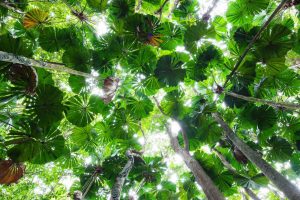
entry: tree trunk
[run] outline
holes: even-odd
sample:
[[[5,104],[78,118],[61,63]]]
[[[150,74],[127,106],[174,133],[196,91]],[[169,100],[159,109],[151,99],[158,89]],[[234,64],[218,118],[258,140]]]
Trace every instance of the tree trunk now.
[[[265,104],[271,106],[275,108],[283,108],[291,110],[295,110],[300,109],[300,104],[287,103],[275,102],[267,100],[255,98],[253,97],[248,97],[243,95],[237,94],[232,92],[224,91],[224,93],[230,96],[237,98],[242,99],[246,101],[252,102]]]
[[[280,195],[276,190],[276,189],[269,186],[268,187],[268,188],[270,191],[274,193],[274,195],[278,197],[278,199],[283,200],[285,200],[285,198]]]
[[[240,191],[242,196],[242,199],[245,200],[249,200],[248,196],[244,193],[246,192]]]
[[[54,70],[63,72],[71,74],[85,77],[89,78],[93,78],[94,76],[90,74],[74,70],[65,66],[64,64],[59,64],[41,61],[39,61],[21,56],[15,55],[14,54],[1,51],[0,52],[0,61],[22,64],[23,65],[35,67],[42,68],[50,70]]]
[[[290,182],[270,165],[264,160],[261,157],[259,153],[253,150],[240,139],[238,137],[232,130],[224,121],[221,116],[217,113],[213,113],[212,115],[216,121],[220,124],[224,131],[226,135],[239,150],[254,164],[261,170],[263,174],[271,180],[277,188],[281,190],[285,195],[285,196],[291,200],[299,200],[300,198],[300,192],[298,188]]]
[[[251,198],[251,199],[256,200],[260,200],[262,199],[258,198],[256,194],[250,189],[245,187],[244,189],[246,192]]]
[[[176,8],[177,8],[179,1],[180,0],[175,0],[171,9],[168,15],[168,17],[172,17],[171,16]]]
[[[167,132],[169,136],[173,150],[181,156],[189,169],[190,169],[194,176],[197,182],[201,187],[209,200],[225,200],[225,199],[222,194],[210,178],[206,173],[205,171],[198,162],[198,161],[193,158],[189,153],[189,152],[181,148],[180,146],[177,138],[172,136],[172,135],[170,131],[167,126]]]
[[[190,170],[193,174],[195,178],[197,183],[200,185],[204,192],[208,200],[225,200],[225,199],[223,195],[216,186],[199,163],[199,162],[192,157],[189,152],[189,143],[184,123],[181,121],[177,120],[180,125],[180,126],[184,141],[184,148],[181,147],[179,143],[178,138],[173,136],[171,132],[167,126],[166,127],[167,132],[170,139],[171,145],[174,151],[182,157],[186,165]],[[160,111],[164,116],[169,117],[163,110],[160,105],[158,101],[154,96],[153,98],[157,106]],[[173,118],[171,119],[175,120],[177,119]]]
[[[214,0],[211,7],[209,8],[205,14],[203,14],[202,19],[202,20],[207,22],[210,18],[210,15],[213,10],[216,6],[216,4],[217,4],[219,0]]]
[[[128,156],[128,161],[118,176],[117,175],[116,181],[111,191],[111,195],[110,200],[120,200],[120,197],[125,180],[130,172],[134,164],[134,157],[132,152],[130,151],[132,150],[128,150],[126,153],[127,158]]]
[[[221,152],[220,153],[217,149],[213,148],[213,150],[219,158],[224,166],[230,171],[235,174],[239,175],[238,171],[236,171],[232,165],[228,162]],[[278,197],[280,200],[284,200],[275,190],[269,187],[268,188],[269,190],[274,193],[274,195]],[[250,190],[249,187],[248,189]]]

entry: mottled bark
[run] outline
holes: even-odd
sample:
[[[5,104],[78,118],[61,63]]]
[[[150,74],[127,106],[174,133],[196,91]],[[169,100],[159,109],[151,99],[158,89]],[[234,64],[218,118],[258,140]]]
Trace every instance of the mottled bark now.
[[[223,130],[226,135],[239,150],[255,165],[261,170],[263,174],[271,180],[278,189],[282,191],[285,195],[287,197],[292,200],[299,200],[300,198],[300,192],[298,188],[289,181],[269,164],[264,160],[262,159],[261,155],[257,152],[253,150],[238,137],[226,123],[222,118],[219,113],[213,113],[212,115],[216,121],[220,124],[223,129]]]
[[[130,172],[134,164],[134,158],[133,154],[131,150],[129,150],[126,153],[127,158],[128,156],[128,160],[126,164],[120,173],[117,177],[114,185],[111,191],[111,195],[110,200],[120,200],[120,197],[125,180]]]
[[[54,70],[71,74],[85,77],[89,78],[93,78],[94,76],[90,74],[74,70],[65,66],[64,64],[59,64],[41,61],[36,60],[21,56],[6,52],[0,51],[0,61],[4,61],[5,62],[21,64],[27,66],[42,68],[50,70]]]
[[[208,21],[210,17],[210,15],[213,10],[216,6],[216,4],[217,4],[219,0],[214,0],[212,4],[212,5],[202,17],[203,22],[204,21]]]
[[[245,187],[244,189],[249,196],[250,196],[252,200],[260,200],[262,199],[258,198],[256,194],[250,189]]]
[[[12,6],[5,2],[0,2],[0,6],[4,7],[16,13],[21,14],[25,14],[25,11],[24,13],[21,9],[20,11],[19,9]]]
[[[211,179],[206,173],[205,171],[199,163],[199,162],[192,157],[189,153],[189,152],[181,148],[178,141],[177,137],[174,137],[168,127],[165,128],[167,128],[167,132],[169,136],[173,150],[182,157],[184,161],[187,166],[191,171],[193,174],[195,178],[197,183],[200,185],[204,192],[208,200],[225,200],[224,196],[223,195],[216,186]]]
[[[290,110],[296,110],[300,109],[300,104],[286,103],[270,101],[271,100],[266,100],[253,97],[249,97],[242,95],[231,92],[228,92],[224,91],[224,93],[230,96],[237,98],[242,99],[246,101],[258,103],[265,104],[271,106],[275,108],[284,108]]]
[[[180,124],[184,140],[185,146],[184,148],[181,147],[179,143],[178,138],[173,136],[167,125],[166,128],[171,144],[172,149],[178,154],[182,157],[186,165],[190,170],[193,174],[195,178],[197,183],[200,185],[204,192],[208,200],[225,200],[224,196],[206,173],[205,171],[196,159],[195,159],[190,155],[188,147],[189,147],[189,142],[184,128],[182,123],[178,123]],[[158,101],[154,96],[153,98],[157,106],[160,111],[164,116],[169,117],[169,116],[165,114]],[[175,121],[177,119],[171,118]]]
[[[135,9],[136,13],[137,12],[141,9],[142,4],[142,0],[138,0],[137,5]]]

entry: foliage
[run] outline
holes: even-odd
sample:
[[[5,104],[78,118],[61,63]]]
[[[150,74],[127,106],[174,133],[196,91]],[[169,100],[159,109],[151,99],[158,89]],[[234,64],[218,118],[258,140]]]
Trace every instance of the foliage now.
[[[268,180],[224,135],[223,130],[210,114],[218,111],[238,136],[253,149],[260,153],[264,159],[289,179],[299,183],[300,163],[300,131],[299,110],[288,110],[283,107],[247,101],[222,92],[227,91],[240,95],[276,102],[300,104],[300,78],[299,61],[300,45],[300,6],[287,4],[259,36],[233,75],[228,76],[238,60],[280,1],[260,0],[232,0],[225,6],[218,3],[204,15],[210,1],[180,0],[177,6],[174,1],[152,0],[81,0],[52,0],[44,1],[10,0],[0,4],[0,51],[12,54],[20,63],[2,61],[6,58],[0,53],[0,185],[0,192],[7,199],[65,199],[75,191],[87,189],[86,199],[107,199],[118,175],[126,164],[125,152],[130,149],[142,152],[140,158],[135,157],[134,166],[125,182],[122,192],[122,199],[205,199],[204,193],[197,185],[195,177],[185,166],[185,162],[171,151],[166,132],[166,126],[178,133],[179,144],[183,146],[186,134],[189,141],[189,151],[224,195],[229,199],[241,199],[240,188],[248,188],[257,193],[268,186]],[[216,149],[228,161],[234,170],[228,168],[216,154]],[[70,73],[70,69],[93,75],[88,78]],[[39,66],[33,66],[19,55],[38,61]],[[274,194],[262,198],[274,199]],[[229,83],[222,89],[227,78]],[[213,10],[223,6],[223,10]],[[161,7],[162,13],[157,12]]]

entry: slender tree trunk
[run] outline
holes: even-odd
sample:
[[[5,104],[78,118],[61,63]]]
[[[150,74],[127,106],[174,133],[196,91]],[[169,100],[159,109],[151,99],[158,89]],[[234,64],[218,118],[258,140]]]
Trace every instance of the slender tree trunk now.
[[[239,174],[238,171],[236,171],[232,165],[228,162],[221,152],[220,153],[217,149],[213,148],[213,150],[219,158],[224,166],[230,171],[233,173],[238,175]],[[283,198],[273,189],[269,187],[268,186],[269,190],[270,190],[281,200],[283,200]],[[249,187],[248,190],[250,190]],[[250,194],[249,196],[251,197]]]
[[[238,70],[238,68],[256,41],[260,36],[261,34],[268,26],[274,18],[281,10],[286,4],[286,3],[291,0],[282,0],[281,2],[274,11],[268,19],[263,25],[257,33],[252,39],[246,48],[243,53],[239,58],[230,74],[227,77],[225,82],[223,86],[223,88],[225,88],[228,82],[232,77],[234,73]]]
[[[244,189],[246,192],[251,198],[251,199],[256,200],[260,200],[262,199],[258,198],[256,194],[250,189],[245,187]]]
[[[175,0],[170,12],[169,11],[168,17],[172,17],[171,16],[176,8],[177,8],[177,6],[180,0]]]
[[[125,180],[130,172],[134,164],[134,157],[132,152],[130,151],[132,150],[128,150],[126,153],[127,158],[128,156],[128,161],[118,176],[117,175],[116,181],[111,191],[111,195],[110,200],[120,200],[120,197]]]
[[[212,5],[202,17],[203,22],[204,21],[208,21],[210,17],[211,12],[212,12],[219,0],[214,0],[212,4]]]
[[[224,91],[224,93],[230,96],[241,99],[251,102],[260,103],[265,104],[271,106],[275,108],[283,108],[291,110],[296,110],[300,109],[300,104],[287,103],[277,102],[261,99],[256,98],[254,97],[250,97],[238,94],[232,92]]]
[[[242,196],[242,199],[245,200],[249,200],[249,199],[245,193],[244,191],[240,191]]]
[[[213,113],[212,115],[216,121],[220,124],[224,131],[226,135],[239,150],[254,164],[261,170],[263,174],[271,180],[277,188],[281,190],[285,195],[285,196],[291,200],[299,200],[300,198],[300,192],[298,188],[289,181],[269,164],[264,160],[261,157],[259,153],[253,150],[240,139],[225,122],[222,118],[219,113]]]
[[[195,178],[197,183],[200,185],[204,192],[208,200],[225,200],[224,196],[223,195],[216,186],[199,163],[199,162],[192,157],[189,152],[189,143],[185,128],[183,123],[179,121],[180,126],[184,141],[184,148],[181,147],[179,143],[178,138],[173,136],[167,125],[166,128],[167,132],[170,139],[172,149],[178,154],[182,157],[186,165],[190,170],[193,174]],[[153,98],[157,106],[160,111],[164,116],[169,117],[169,116],[165,114],[158,101],[154,96]],[[177,119],[173,118],[171,119],[175,120]]]
[[[22,64],[23,65],[35,67],[42,68],[50,70],[54,70],[63,72],[71,74],[85,77],[89,78],[93,78],[94,76],[90,74],[74,70],[65,66],[64,64],[59,64],[41,61],[36,60],[32,59],[6,52],[0,51],[0,61]]]
[[[137,5],[135,11],[136,9],[136,12],[140,10],[142,5],[142,0],[138,0]]]
[[[190,169],[194,176],[197,182],[201,187],[209,200],[225,200],[225,199],[222,194],[219,190],[215,185],[211,179],[206,173],[205,171],[198,162],[198,161],[193,158],[189,153],[189,152],[181,148],[178,141],[177,137],[174,137],[168,127],[165,128],[167,128],[167,132],[169,136],[173,150],[182,157],[188,168]]]

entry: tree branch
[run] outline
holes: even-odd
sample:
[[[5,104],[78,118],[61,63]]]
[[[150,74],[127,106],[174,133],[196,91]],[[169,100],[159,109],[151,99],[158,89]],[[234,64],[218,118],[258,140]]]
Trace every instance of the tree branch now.
[[[172,117],[170,117],[173,120],[177,122],[180,126],[181,132],[183,137],[184,143],[184,149],[189,152],[189,142],[188,138],[184,125],[184,123],[179,120],[176,119]],[[164,116],[169,117],[165,112],[164,112],[155,96],[153,96],[153,98],[157,106],[160,111]]]
[[[166,4],[169,0],[165,0],[158,10],[155,12],[155,14],[160,16],[160,18],[161,18],[163,10]]]
[[[13,11],[14,12],[20,14],[24,14],[26,13],[22,11],[12,6],[11,6],[8,4],[4,2],[0,2],[0,6],[1,6]]]
[[[213,150],[218,157],[221,161],[224,166],[230,171],[235,174],[239,174],[234,168],[226,159],[221,152],[220,152],[215,148],[213,148]]]
[[[223,88],[225,88],[228,82],[232,77],[234,73],[238,70],[238,68],[249,51],[252,47],[253,45],[260,36],[261,34],[267,27],[273,19],[280,11],[285,5],[289,0],[282,0],[282,1],[277,7],[268,19],[263,25],[258,32],[252,39],[246,48],[243,53],[239,58],[230,74],[228,75],[224,84]]]
[[[202,19],[203,21],[207,21],[210,17],[210,13],[212,12],[219,0],[214,0],[213,4],[212,5],[202,17]]]
[[[296,110],[300,109],[300,104],[286,103],[270,101],[270,100],[259,99],[254,97],[250,97],[238,94],[232,92],[224,91],[224,93],[230,96],[237,98],[242,99],[246,101],[252,102],[265,104],[271,106],[275,108],[285,108],[291,110]]]
[[[56,64],[48,62],[40,61],[32,59],[22,56],[16,55],[14,54],[1,51],[0,52],[0,61],[8,62],[12,63],[16,63],[28,66],[42,68],[46,69],[59,71],[71,74],[85,77],[90,78],[94,78],[94,76],[90,74],[83,72],[78,71],[67,67],[63,64]]]

